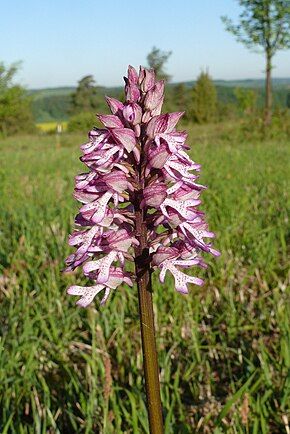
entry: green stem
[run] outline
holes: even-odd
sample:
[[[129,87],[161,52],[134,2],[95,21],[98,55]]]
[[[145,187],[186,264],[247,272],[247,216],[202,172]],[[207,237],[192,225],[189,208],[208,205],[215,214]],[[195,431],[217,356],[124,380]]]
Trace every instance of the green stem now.
[[[159,372],[155,334],[154,317],[152,297],[152,291],[150,267],[150,261],[149,250],[147,246],[146,224],[143,220],[143,213],[138,204],[135,208],[136,216],[136,225],[137,237],[140,244],[135,250],[136,255],[135,262],[138,290],[141,331],[144,369],[147,403],[150,431],[151,434],[163,434],[163,428],[162,411],[160,393]]]
[[[94,420],[95,416],[96,408],[95,408],[97,400],[96,394],[97,390],[96,384],[97,374],[97,359],[96,344],[97,340],[96,335],[96,317],[95,312],[93,308],[88,308],[88,318],[90,325],[91,329],[92,341],[92,350],[91,367],[90,365],[91,370],[90,391],[90,396],[88,404],[88,415],[86,427],[85,434],[90,434],[93,430]]]

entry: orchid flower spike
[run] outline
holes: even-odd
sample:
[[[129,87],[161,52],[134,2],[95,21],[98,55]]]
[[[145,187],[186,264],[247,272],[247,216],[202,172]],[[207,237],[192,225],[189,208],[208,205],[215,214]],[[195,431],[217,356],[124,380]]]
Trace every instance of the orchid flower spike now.
[[[164,97],[164,81],[155,81],[153,69],[149,70],[140,67],[139,75],[133,67],[129,66],[128,75],[125,79],[125,101],[121,102],[113,98],[105,98],[112,114],[96,115],[105,128],[100,129],[96,128],[89,132],[87,143],[80,145],[83,155],[80,159],[88,168],[86,173],[76,176],[74,196],[81,204],[75,223],[77,227],[69,240],[69,244],[76,248],[76,252],[68,257],[66,271],[70,271],[82,265],[85,276],[93,281],[91,286],[72,286],[66,291],[72,295],[79,296],[78,305],[87,307],[98,293],[103,292],[102,305],[106,302],[112,290],[125,283],[131,286],[136,276],[131,272],[126,271],[127,262],[136,260],[136,252],[140,243],[140,235],[136,226],[136,212],[141,210],[143,221],[146,226],[146,243],[149,253],[151,270],[158,269],[160,273],[159,278],[162,283],[168,270],[174,276],[176,290],[183,293],[188,293],[188,283],[203,285],[202,279],[185,274],[182,270],[196,266],[206,267],[200,252],[209,253],[217,257],[221,254],[203,239],[215,237],[213,233],[209,231],[202,212],[197,209],[201,203],[200,196],[204,186],[196,183],[200,170],[200,165],[191,160],[186,151],[190,148],[185,143],[187,136],[186,131],[178,132],[175,127],[183,112],[160,114]]]

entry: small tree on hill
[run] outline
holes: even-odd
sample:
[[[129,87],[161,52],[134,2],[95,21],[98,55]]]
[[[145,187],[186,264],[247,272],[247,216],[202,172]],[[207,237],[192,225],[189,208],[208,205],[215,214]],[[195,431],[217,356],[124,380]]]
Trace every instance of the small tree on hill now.
[[[221,20],[226,24],[226,29],[234,35],[239,42],[241,42],[251,49],[261,46],[266,56],[266,89],[265,112],[265,120],[267,125],[271,124],[272,110],[272,96],[271,73],[273,67],[272,62],[273,56],[278,50],[290,48],[290,0],[238,0],[240,5],[243,9],[239,17],[239,23],[235,25],[228,17],[224,16]]]
[[[171,78],[171,76],[165,72],[164,67],[169,58],[172,53],[171,51],[167,52],[162,51],[154,46],[151,51],[147,56],[147,60],[149,68],[154,68],[154,70],[155,76],[157,80],[161,80],[162,79],[168,82]]]
[[[84,112],[91,112],[96,110],[98,105],[98,88],[92,75],[89,75],[84,77],[78,82],[78,86],[76,90],[72,96],[72,102],[71,113],[76,114]]]
[[[193,89],[193,107],[192,112],[194,121],[201,123],[207,123],[215,120],[216,115],[217,99],[217,94],[216,89],[212,80],[208,72],[202,71],[199,76]]]
[[[28,133],[34,131],[34,124],[31,109],[31,98],[27,97],[25,89],[19,85],[13,83],[13,79],[19,68],[20,63],[15,63],[9,67],[5,67],[4,63],[0,63],[0,131],[4,136],[22,132]]]

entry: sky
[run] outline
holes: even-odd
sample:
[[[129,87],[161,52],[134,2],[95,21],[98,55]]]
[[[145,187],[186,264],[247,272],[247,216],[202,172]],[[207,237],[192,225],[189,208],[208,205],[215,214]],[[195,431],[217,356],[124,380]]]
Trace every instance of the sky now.
[[[76,86],[78,81],[86,75],[93,75],[99,86],[121,86],[129,64],[137,68],[141,65],[146,66],[146,56],[154,46],[164,51],[173,51],[166,65],[166,70],[172,77],[172,82],[178,82],[195,80],[202,70],[208,70],[213,79],[233,79],[264,78],[265,60],[263,53],[251,52],[226,31],[220,17],[225,14],[236,21],[241,10],[236,0],[134,0],[25,0],[0,0],[1,8],[0,41],[1,39],[0,60],[6,67],[17,61],[23,61],[17,76],[17,82],[29,89],[64,86]],[[290,77],[290,50],[285,50],[277,53],[274,59],[273,77]]]

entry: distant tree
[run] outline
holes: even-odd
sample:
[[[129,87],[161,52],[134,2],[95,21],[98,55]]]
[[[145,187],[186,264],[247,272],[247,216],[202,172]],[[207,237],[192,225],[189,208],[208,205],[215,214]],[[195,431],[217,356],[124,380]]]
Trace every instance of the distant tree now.
[[[22,86],[12,83],[21,63],[15,63],[9,67],[5,67],[4,63],[0,63],[0,131],[5,136],[20,132],[25,132],[25,133],[34,131],[34,125],[33,116],[31,110],[31,98],[27,97],[27,92]]]
[[[238,87],[234,89],[234,94],[237,99],[239,108],[242,112],[250,114],[254,112],[255,110],[257,99],[257,92],[253,89],[248,89]]]
[[[96,125],[96,120],[97,122],[95,115],[91,112],[83,112],[70,117],[70,118],[67,125],[67,129],[69,132],[82,131],[88,131],[93,129]]]
[[[273,67],[272,62],[273,56],[278,50],[290,48],[290,0],[238,0],[243,10],[239,16],[239,23],[235,25],[232,20],[225,16],[222,17],[222,20],[225,24],[226,30],[230,32],[241,42],[251,49],[261,46],[266,56],[266,87],[265,110],[265,121],[268,126],[271,122],[272,114],[272,95],[271,72]]]
[[[193,89],[193,110],[192,108],[194,122],[202,123],[207,123],[215,120],[216,115],[217,99],[217,94],[215,86],[208,72],[202,71],[197,79],[196,83]]]
[[[71,114],[77,114],[83,112],[91,112],[96,110],[98,106],[98,95],[99,87],[97,87],[94,79],[92,75],[89,75],[84,77],[78,82],[78,86],[76,90],[72,95],[72,99]]]
[[[154,46],[151,51],[147,56],[147,60],[149,68],[154,68],[155,76],[157,80],[161,80],[162,79],[168,82],[171,78],[171,76],[165,72],[164,68],[166,63],[168,59],[172,53],[171,51],[167,52],[162,51]]]
[[[170,86],[167,90],[165,105],[165,111],[177,111],[184,112],[182,119],[185,120],[190,120],[191,116],[192,98],[192,89],[183,83],[178,83],[178,84]],[[168,104],[168,109],[167,107]]]
[[[178,83],[178,84],[174,86],[172,90],[173,98],[174,103],[177,110],[182,111],[184,111],[188,101],[187,95],[190,93],[188,88],[182,83]]]
[[[1,95],[10,87],[12,82],[15,75],[18,71],[20,67],[21,63],[22,62],[17,62],[11,65],[7,68],[1,61],[0,66],[0,95]]]
[[[290,109],[290,91],[289,91],[286,98],[286,107]]]

